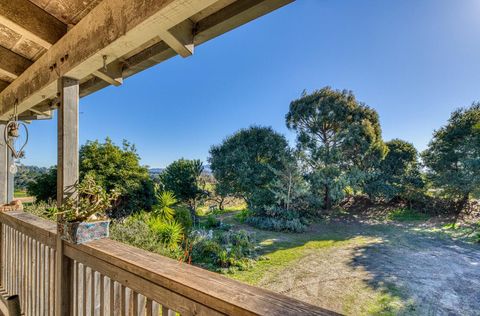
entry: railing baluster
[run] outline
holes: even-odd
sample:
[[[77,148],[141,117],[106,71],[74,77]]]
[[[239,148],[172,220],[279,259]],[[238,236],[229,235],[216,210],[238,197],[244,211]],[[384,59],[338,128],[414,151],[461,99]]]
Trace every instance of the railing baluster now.
[[[104,283],[105,278],[104,275],[99,273],[99,291],[100,289],[99,298],[99,314],[100,316],[104,316],[105,312],[105,281]]]

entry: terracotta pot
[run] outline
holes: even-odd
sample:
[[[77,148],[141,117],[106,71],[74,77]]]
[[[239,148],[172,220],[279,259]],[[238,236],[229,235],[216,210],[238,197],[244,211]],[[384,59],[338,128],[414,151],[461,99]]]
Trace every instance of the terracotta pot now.
[[[58,232],[63,240],[76,244],[79,244],[94,240],[105,238],[109,237],[109,225],[110,221],[96,221],[92,222],[64,222],[58,223]]]

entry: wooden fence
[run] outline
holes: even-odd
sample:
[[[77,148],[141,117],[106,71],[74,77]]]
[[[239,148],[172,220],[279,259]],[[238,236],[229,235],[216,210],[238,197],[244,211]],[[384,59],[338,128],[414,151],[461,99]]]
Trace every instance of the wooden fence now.
[[[63,243],[62,252],[69,264],[62,281],[69,285],[69,293],[62,293],[67,296],[68,315],[106,315],[160,315],[164,316],[183,315],[333,315],[334,313],[294,299],[255,287],[249,286],[208,271],[108,239],[102,239],[82,245]],[[55,315],[56,301],[56,255],[57,247],[56,224],[21,211],[0,213],[0,251],[1,285],[6,295],[18,295],[22,314],[27,315]]]

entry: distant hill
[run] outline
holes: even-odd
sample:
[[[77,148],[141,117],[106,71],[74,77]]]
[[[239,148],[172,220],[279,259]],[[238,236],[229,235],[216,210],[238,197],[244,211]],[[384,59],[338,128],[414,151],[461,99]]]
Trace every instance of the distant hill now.
[[[164,168],[150,168],[149,171],[150,176],[153,178],[157,177],[166,169]],[[210,166],[211,165],[204,165],[204,171],[203,173],[207,175],[211,175],[212,173]]]

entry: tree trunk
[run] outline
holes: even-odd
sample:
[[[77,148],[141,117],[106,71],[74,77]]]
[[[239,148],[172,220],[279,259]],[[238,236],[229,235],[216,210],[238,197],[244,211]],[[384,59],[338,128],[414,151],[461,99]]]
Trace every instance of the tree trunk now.
[[[463,198],[457,202],[455,213],[456,212],[454,220],[454,225],[456,224],[462,212],[468,203],[469,199],[469,194],[465,194]]]
[[[329,193],[329,189],[328,185],[325,185],[324,196],[324,209],[330,209],[331,207],[331,199]]]

